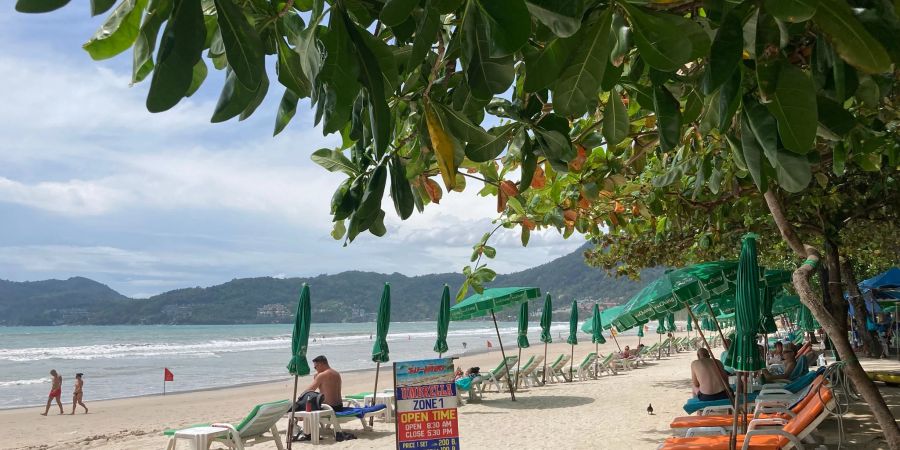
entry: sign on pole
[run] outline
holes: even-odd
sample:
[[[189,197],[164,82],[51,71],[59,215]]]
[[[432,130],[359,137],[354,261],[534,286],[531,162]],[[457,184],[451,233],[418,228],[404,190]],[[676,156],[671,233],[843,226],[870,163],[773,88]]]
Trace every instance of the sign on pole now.
[[[459,436],[456,388],[454,377],[454,365],[453,358],[442,358],[416,361],[394,362],[394,368],[397,450],[459,450]]]

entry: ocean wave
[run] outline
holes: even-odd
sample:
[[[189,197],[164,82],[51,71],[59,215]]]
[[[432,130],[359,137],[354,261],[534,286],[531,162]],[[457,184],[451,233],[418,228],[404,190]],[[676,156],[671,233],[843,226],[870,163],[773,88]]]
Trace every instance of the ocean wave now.
[[[7,387],[19,386],[36,384],[40,384],[51,383],[52,379],[49,377],[43,377],[43,378],[20,380],[6,381],[0,381],[0,388]]]

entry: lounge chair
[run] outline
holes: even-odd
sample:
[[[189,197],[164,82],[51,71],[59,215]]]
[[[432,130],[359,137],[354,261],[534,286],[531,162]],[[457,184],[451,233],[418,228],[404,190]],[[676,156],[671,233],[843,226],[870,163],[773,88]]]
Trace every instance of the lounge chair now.
[[[334,420],[330,422],[335,428],[335,432],[341,431],[338,424],[352,422],[358,419],[366,431],[372,431],[372,427],[369,426],[366,419],[373,418],[378,418],[383,420],[387,420],[387,408],[385,404],[379,404],[364,406],[360,403],[354,400],[350,400],[344,399],[344,409],[338,412],[334,412]],[[332,407],[327,404],[322,404],[323,410],[329,410],[334,411]],[[328,424],[322,424],[327,427]]]
[[[486,383],[493,384],[497,390],[497,392],[502,392],[503,388],[501,382],[504,381],[509,374],[508,369],[513,369],[518,359],[516,356],[508,356],[506,359],[506,364],[502,361],[493,369],[487,372],[482,373],[483,382]],[[481,390],[483,393],[484,387],[482,384]]]
[[[816,394],[811,396],[809,403],[795,416],[789,419],[779,418],[753,419],[748,423],[748,433],[737,435],[737,444],[742,450],[755,449],[778,449],[803,448],[802,440],[807,438],[829,414],[834,407],[834,399],[832,390],[822,385]],[[714,436],[684,437],[669,438],[658,448],[668,450],[707,449],[713,450],[729,448],[730,437],[725,433]],[[759,427],[770,427],[779,425],[783,428],[765,428],[759,429]]]
[[[264,442],[274,441],[278,450],[283,450],[283,444],[279,433],[276,427],[276,423],[291,407],[291,403],[288,399],[274,402],[264,403],[255,406],[245,418],[238,424],[219,423],[196,425],[189,427],[206,426],[214,426],[226,428],[231,430],[222,436],[214,439],[215,442],[220,442],[232,449],[241,450],[245,447]],[[173,450],[175,446],[175,436],[176,429],[164,430],[164,435],[170,436],[166,450]]]
[[[455,381],[458,403],[461,407],[464,404],[462,400],[461,392],[468,392],[468,402],[476,402],[481,400],[482,380],[481,376],[470,377],[466,376]]]
[[[570,375],[569,380],[575,380],[574,375],[576,375],[580,381],[584,381],[588,378],[596,378],[594,371],[594,362],[597,358],[597,353],[591,352],[573,369],[575,373]]]
[[[783,389],[793,395],[806,389],[812,384],[817,376],[825,372],[825,368],[821,368],[816,371],[810,372],[803,376],[787,384],[776,383],[763,385],[763,391],[748,393],[748,401],[755,401],[758,395],[767,390],[769,395],[773,395],[772,389]],[[690,398],[682,408],[689,414],[700,411],[702,415],[711,414],[719,414],[729,411],[730,401],[726,399],[722,400],[701,401],[696,398]],[[788,403],[791,404],[799,399],[799,397]]]
[[[562,353],[554,361],[546,366],[548,374],[544,377],[543,366],[538,369],[536,377],[544,378],[552,382],[560,382],[567,381],[562,370],[568,363],[570,358],[570,354]]]
[[[610,353],[600,361],[597,365],[597,373],[594,375],[599,376],[601,372],[605,372],[609,375],[616,375],[618,372],[616,368],[616,354]]]
[[[543,355],[537,355],[531,357],[518,371],[514,371],[514,380],[517,387],[520,380],[526,387],[540,385],[540,381],[536,375],[538,368],[543,366],[544,359]]]

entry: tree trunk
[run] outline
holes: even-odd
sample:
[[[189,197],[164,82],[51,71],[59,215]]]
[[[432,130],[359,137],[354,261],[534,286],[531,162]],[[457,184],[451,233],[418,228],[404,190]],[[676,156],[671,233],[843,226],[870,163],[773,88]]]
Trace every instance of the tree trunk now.
[[[846,330],[842,333],[836,318],[826,309],[824,303],[816,297],[810,284],[810,279],[820,261],[820,255],[814,247],[803,244],[793,227],[786,217],[780,201],[772,189],[763,194],[769,210],[784,240],[798,256],[807,258],[793,273],[792,280],[801,300],[809,309],[829,335],[835,348],[845,364],[844,371],[856,388],[858,392],[869,406],[876,420],[881,427],[888,445],[893,450],[900,450],[900,429],[879,390],[866,374],[855,355],[847,337]]]
[[[881,345],[874,332],[868,331],[867,322],[868,311],[867,311],[864,300],[858,286],[857,280],[853,271],[851,263],[848,258],[842,258],[840,262],[841,266],[842,278],[847,287],[850,302],[856,312],[854,319],[857,328],[861,337],[866,355],[870,357],[877,357],[881,355]]]

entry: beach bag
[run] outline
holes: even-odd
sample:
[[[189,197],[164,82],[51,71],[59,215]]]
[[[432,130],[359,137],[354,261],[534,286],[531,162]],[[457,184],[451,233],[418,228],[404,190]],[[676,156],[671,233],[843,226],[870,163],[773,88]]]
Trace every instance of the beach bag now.
[[[318,392],[312,391],[306,391],[297,398],[295,405],[295,411],[306,411],[308,403],[310,406],[310,411],[316,411],[321,410],[324,402],[324,395]]]

